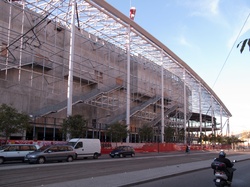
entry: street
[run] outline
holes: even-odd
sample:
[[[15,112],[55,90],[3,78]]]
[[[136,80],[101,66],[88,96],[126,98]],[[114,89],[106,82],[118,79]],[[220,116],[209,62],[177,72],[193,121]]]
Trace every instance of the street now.
[[[16,187],[39,186],[43,185],[76,180],[90,178],[94,178],[100,176],[111,175],[120,173],[124,173],[133,171],[137,171],[145,169],[155,168],[164,166],[177,165],[182,163],[199,162],[197,161],[209,160],[214,158],[218,156],[218,152],[203,152],[197,151],[190,154],[186,154],[182,152],[164,153],[154,153],[136,154],[136,156],[132,158],[131,157],[123,158],[109,158],[108,155],[104,155],[98,159],[76,160],[72,162],[52,163],[40,164],[16,163],[2,164],[0,167],[0,187]],[[211,174],[208,169],[208,174],[205,174],[207,180],[211,182],[212,178]],[[227,155],[231,156],[239,154],[233,152]]]
[[[144,183],[139,185],[134,185],[134,187],[156,187],[154,186],[160,187],[164,187],[168,186],[175,187],[202,187],[209,187],[214,186],[212,169],[206,169],[198,171],[171,177],[168,177],[164,179],[160,180],[153,181],[148,183]],[[246,187],[250,186],[250,174],[249,170],[250,160],[246,160],[248,161],[239,162],[235,163],[235,167],[237,170],[235,171],[233,180],[232,187]]]

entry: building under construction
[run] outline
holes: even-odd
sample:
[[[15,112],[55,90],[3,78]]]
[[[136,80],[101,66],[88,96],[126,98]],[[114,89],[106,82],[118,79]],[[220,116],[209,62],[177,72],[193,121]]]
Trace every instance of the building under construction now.
[[[55,0],[0,0],[0,7],[0,104],[5,103],[14,107],[19,111],[29,114],[32,118],[33,131],[24,135],[13,135],[13,138],[20,138],[46,140],[61,140],[60,128],[63,121],[68,116],[80,114],[88,121],[88,137],[98,137],[108,142],[105,132],[109,125],[117,122],[126,124],[130,132],[127,141],[132,142],[140,142],[138,131],[144,124],[154,128],[154,135],[151,141],[165,140],[164,129],[171,126],[175,131],[172,141],[195,141],[201,133],[210,132],[221,132],[226,127],[229,131],[229,120],[231,114],[224,104],[207,84],[183,61],[164,45],[129,17],[124,15],[104,1],[92,0],[65,0],[61,1]],[[178,133],[184,131],[184,139],[178,139]]]

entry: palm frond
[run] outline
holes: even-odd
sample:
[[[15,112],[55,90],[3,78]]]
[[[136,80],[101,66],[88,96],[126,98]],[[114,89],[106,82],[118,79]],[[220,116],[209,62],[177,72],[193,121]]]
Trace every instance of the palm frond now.
[[[240,52],[242,53],[244,51],[246,44],[249,46],[249,52],[250,50],[250,38],[246,39],[240,42],[237,46],[237,49],[241,44]]]

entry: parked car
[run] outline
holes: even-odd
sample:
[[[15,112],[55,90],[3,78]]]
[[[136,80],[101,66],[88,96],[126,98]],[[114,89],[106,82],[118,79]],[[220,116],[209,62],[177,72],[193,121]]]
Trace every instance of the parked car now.
[[[7,161],[24,161],[24,157],[29,153],[36,151],[39,147],[37,145],[29,144],[7,144],[0,147],[0,164],[1,164]]]
[[[76,158],[76,154],[74,151],[72,146],[68,145],[50,145],[48,146],[44,146],[38,149],[37,151],[30,153],[26,155],[25,160],[26,161],[30,163],[35,163],[42,164],[49,161],[64,161],[71,162]]]
[[[134,157],[135,155],[135,151],[133,147],[129,146],[119,146],[117,147],[113,150],[111,151],[109,155],[113,158],[116,157],[124,157],[129,156]]]

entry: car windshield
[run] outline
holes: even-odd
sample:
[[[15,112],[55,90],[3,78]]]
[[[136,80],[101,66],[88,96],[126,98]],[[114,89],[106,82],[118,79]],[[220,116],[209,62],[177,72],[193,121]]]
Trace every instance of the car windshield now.
[[[125,148],[123,147],[116,147],[115,150],[123,150]]]

